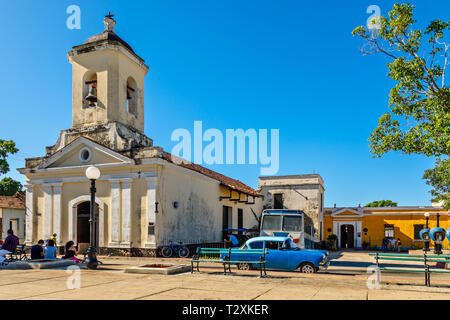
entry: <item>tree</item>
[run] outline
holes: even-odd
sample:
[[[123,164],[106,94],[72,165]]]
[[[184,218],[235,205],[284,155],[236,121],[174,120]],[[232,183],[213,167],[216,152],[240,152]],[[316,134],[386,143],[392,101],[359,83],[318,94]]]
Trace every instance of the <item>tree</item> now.
[[[449,63],[450,43],[446,42],[448,35],[444,34],[450,30],[450,21],[433,20],[424,30],[417,29],[413,17],[414,6],[407,4],[394,4],[393,9],[389,12],[388,17],[381,17],[374,19],[369,27],[360,26],[353,30],[352,34],[363,39],[365,44],[362,50],[363,54],[381,53],[387,57],[390,61],[387,65],[389,71],[388,76],[396,82],[389,95],[389,103],[390,111],[380,117],[378,125],[369,137],[371,152],[377,158],[390,151],[399,151],[409,154],[420,154],[436,157],[435,168],[426,171],[423,177],[434,188],[430,193],[435,197],[445,200],[446,208],[450,209],[449,192],[448,194],[449,180],[444,176],[450,165],[449,159],[450,149],[450,90],[446,73]]]
[[[7,161],[7,158],[9,154],[14,154],[18,152],[19,151],[16,147],[14,142],[11,140],[4,140],[0,139],[0,174],[5,174],[10,171],[9,170],[9,165]]]
[[[19,151],[15,144],[12,140],[4,140],[0,139],[0,174],[4,174],[8,173],[10,169],[9,164],[7,160],[8,155],[17,153]],[[4,177],[0,182],[0,196],[10,196],[15,195],[18,191],[22,191],[22,185],[20,182],[16,181],[8,177]]]
[[[23,186],[20,182],[13,179],[9,177],[4,177],[0,182],[0,196],[12,196],[16,194],[17,192],[22,191]]]
[[[397,207],[397,203],[390,200],[380,200],[378,201],[374,201],[365,205],[365,207]]]
[[[437,159],[437,163],[435,168],[426,170],[424,176],[425,179],[427,179],[427,184],[431,185],[435,188],[430,192],[434,198],[433,200],[438,202],[440,201],[444,201],[444,207],[448,209],[450,206],[450,200],[448,196],[450,193],[450,163],[448,159],[444,161],[440,159]]]

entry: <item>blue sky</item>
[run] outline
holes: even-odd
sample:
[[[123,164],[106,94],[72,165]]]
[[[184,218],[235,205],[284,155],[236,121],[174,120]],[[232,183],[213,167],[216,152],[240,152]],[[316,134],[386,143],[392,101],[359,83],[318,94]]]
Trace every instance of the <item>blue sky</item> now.
[[[9,175],[24,182],[24,178],[14,169],[24,167],[24,158],[44,155],[45,147],[55,143],[60,130],[71,127],[71,68],[66,55],[72,46],[80,44],[93,35],[103,31],[103,16],[111,10],[117,21],[115,31],[145,60],[150,69],[146,79],[145,108],[146,133],[158,145],[170,152],[175,143],[170,141],[171,132],[179,127],[193,130],[194,120],[202,120],[204,129],[216,128],[225,133],[225,129],[250,128],[280,129],[280,175],[320,173],[325,181],[325,205],[332,206],[335,202],[338,206],[364,204],[373,200],[390,199],[402,205],[429,205],[429,188],[421,178],[424,170],[433,166],[433,159],[391,152],[381,158],[373,158],[369,152],[368,139],[380,116],[388,110],[388,93],[393,84],[387,77],[386,59],[381,56],[363,56],[359,50],[362,43],[350,34],[354,28],[365,23],[369,15],[365,12],[369,5],[378,5],[385,16],[395,1],[271,1],[257,0],[235,1],[57,1],[2,1],[0,13],[0,36],[2,43],[0,54],[0,92],[1,96],[0,139],[14,139],[21,152],[10,157],[11,171]],[[435,19],[450,20],[450,2],[444,1],[412,1],[416,6],[416,18],[422,24]],[[261,168],[256,165],[216,165],[208,167],[256,187]],[[66,8],[73,3],[81,7],[81,30],[69,30],[66,26]]]

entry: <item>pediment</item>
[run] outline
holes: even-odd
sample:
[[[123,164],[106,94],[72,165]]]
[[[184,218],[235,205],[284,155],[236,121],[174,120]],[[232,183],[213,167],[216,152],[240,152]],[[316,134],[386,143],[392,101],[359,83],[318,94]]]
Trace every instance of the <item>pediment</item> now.
[[[359,217],[363,216],[363,213],[358,211],[351,208],[343,208],[331,214],[331,216],[336,217],[350,217],[348,216],[355,217]]]
[[[129,164],[133,163],[133,160],[118,153],[112,150],[83,137],[80,137],[75,140],[63,148],[59,150],[40,165],[38,169],[62,168],[66,168],[95,165],[112,165]]]

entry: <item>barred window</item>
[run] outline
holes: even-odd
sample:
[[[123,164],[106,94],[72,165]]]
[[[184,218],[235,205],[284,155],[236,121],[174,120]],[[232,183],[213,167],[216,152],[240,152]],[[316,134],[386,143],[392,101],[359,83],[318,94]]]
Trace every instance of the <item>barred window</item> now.
[[[414,240],[420,240],[420,236],[419,234],[422,229],[424,229],[424,224],[414,224]]]

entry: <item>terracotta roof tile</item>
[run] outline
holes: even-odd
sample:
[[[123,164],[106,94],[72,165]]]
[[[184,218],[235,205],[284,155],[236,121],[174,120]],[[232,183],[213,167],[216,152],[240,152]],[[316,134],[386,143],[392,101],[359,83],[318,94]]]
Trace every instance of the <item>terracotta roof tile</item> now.
[[[25,209],[25,201],[23,197],[23,194],[18,194],[14,196],[0,196],[0,208],[23,209]]]
[[[173,155],[169,153],[163,151],[161,154],[163,159],[167,161],[175,164],[182,167],[195,171],[218,181],[223,185],[237,191],[253,196],[262,196],[257,191],[238,180],[233,179],[221,174],[194,163],[189,162],[186,160]]]

